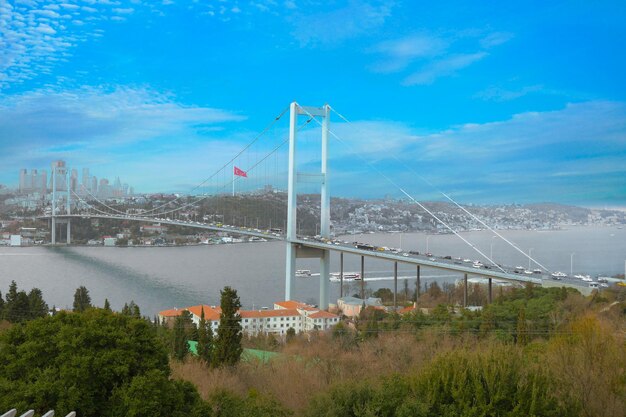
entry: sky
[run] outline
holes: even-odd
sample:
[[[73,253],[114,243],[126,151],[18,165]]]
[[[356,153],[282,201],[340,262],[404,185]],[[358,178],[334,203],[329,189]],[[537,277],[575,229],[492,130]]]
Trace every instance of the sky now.
[[[49,169],[52,160],[63,159],[73,168],[89,167],[97,177],[119,177],[140,192],[188,192],[252,140],[292,101],[311,106],[330,104],[347,122],[334,113],[331,118],[330,187],[332,196],[365,197],[402,196],[400,188],[418,200],[440,199],[443,191],[463,203],[483,204],[549,202],[600,207],[626,207],[626,2],[618,1],[435,2],[358,0],[203,0],[64,0],[60,1],[0,0],[0,185],[17,186],[20,168]],[[285,116],[270,133],[276,136],[286,135],[289,120]],[[315,123],[306,134],[313,138]]]

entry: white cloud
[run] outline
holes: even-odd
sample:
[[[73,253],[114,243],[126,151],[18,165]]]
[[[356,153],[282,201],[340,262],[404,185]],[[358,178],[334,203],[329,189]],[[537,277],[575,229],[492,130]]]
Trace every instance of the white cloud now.
[[[55,65],[70,58],[73,48],[80,43],[101,35],[92,28],[101,20],[114,19],[117,14],[127,15],[133,12],[132,8],[115,8],[111,10],[112,6],[118,6],[119,2],[107,0],[82,0],[90,6],[75,4],[69,1],[59,4],[34,1],[21,0],[14,3],[0,2],[0,91],[43,74],[50,74]],[[66,23],[72,19],[72,26]]]
[[[372,68],[377,72],[396,72],[404,69],[415,60],[429,58],[440,55],[445,51],[449,44],[449,42],[439,37],[425,34],[418,34],[390,41],[381,42],[372,48],[373,52],[384,55],[385,59],[376,63]]]
[[[328,12],[323,12],[308,14],[296,14],[293,20],[294,26],[293,35],[299,40],[302,45],[329,44],[337,44],[347,39],[366,34],[370,31],[383,25],[385,21],[391,14],[392,7],[391,2],[363,2],[351,1],[347,6]]]
[[[464,195],[472,201],[568,201],[574,203],[587,202],[606,197],[626,203],[626,188],[623,184],[626,177],[626,167],[623,162],[626,154],[626,102],[587,101],[568,105],[560,110],[520,113],[506,120],[476,124],[465,124],[441,131],[423,134],[402,123],[368,121],[358,121],[351,124],[335,123],[333,129],[351,149],[418,196],[426,190],[433,191],[418,176],[425,177],[444,191],[451,191],[457,196]],[[332,166],[347,166],[347,170],[364,165],[356,156],[339,152],[344,146],[333,144],[333,157],[341,159]]]
[[[369,51],[383,56],[370,67],[373,72],[388,73],[410,72],[404,78],[402,84],[407,86],[432,84],[439,78],[454,75],[460,70],[469,66],[488,56],[489,49],[502,44],[511,38],[512,34],[496,32],[486,34],[482,31],[467,30],[441,35],[426,33],[421,33],[386,41],[377,44]]]
[[[460,54],[449,56],[440,60],[435,61],[405,78],[403,82],[404,85],[420,85],[431,84],[438,78],[455,74],[459,70],[464,68],[484,58],[488,54],[485,52],[476,52],[478,53],[466,54]]]

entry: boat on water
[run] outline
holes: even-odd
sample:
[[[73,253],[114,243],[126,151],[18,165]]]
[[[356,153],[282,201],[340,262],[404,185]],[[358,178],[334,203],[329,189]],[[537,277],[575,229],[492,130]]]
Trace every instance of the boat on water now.
[[[562,272],[558,271],[551,274],[552,278],[556,280],[560,280],[568,275]]]
[[[311,276],[311,271],[309,270],[296,270],[296,276],[305,277]]]
[[[355,272],[344,272],[343,275],[343,279],[346,280],[360,280],[361,278],[360,274]],[[331,273],[329,278],[333,281],[340,281],[341,277],[341,273]]]

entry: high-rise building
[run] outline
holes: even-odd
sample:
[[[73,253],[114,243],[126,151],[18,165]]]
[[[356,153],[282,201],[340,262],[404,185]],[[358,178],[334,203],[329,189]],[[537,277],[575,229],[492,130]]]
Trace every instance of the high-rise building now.
[[[71,171],[70,182],[70,190],[76,193],[78,190],[78,172],[76,169],[72,169]]]
[[[26,187],[27,189],[27,177],[28,177],[27,173],[28,173],[27,169],[20,169],[19,180],[19,193],[23,193],[27,192]]]
[[[98,181],[96,176],[92,176],[94,177],[91,177],[91,181],[90,192],[94,195],[96,195],[98,192]]]
[[[45,170],[41,170],[37,183],[37,186],[33,185],[43,196],[47,195],[47,171]]]
[[[83,188],[87,191],[91,191],[91,182],[89,172],[89,168],[83,168],[82,173],[82,184]]]
[[[67,191],[66,182],[66,166],[65,161],[61,160],[51,162],[51,170],[52,172],[50,180],[50,189],[52,190],[54,182],[54,174],[56,171],[56,191]]]

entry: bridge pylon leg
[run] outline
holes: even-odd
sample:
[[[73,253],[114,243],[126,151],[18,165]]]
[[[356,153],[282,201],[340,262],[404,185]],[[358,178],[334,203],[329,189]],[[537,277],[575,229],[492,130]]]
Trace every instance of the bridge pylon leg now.
[[[343,290],[344,290],[343,286],[344,282],[343,281],[344,261],[344,253],[342,252],[340,252],[340,298],[343,298]]]
[[[67,225],[66,236],[66,242],[68,245],[71,244],[71,221],[68,217]]]
[[[468,303],[468,274],[466,273],[464,274],[463,291],[463,307],[467,307]]]
[[[393,298],[394,308],[397,312],[397,291],[398,271],[398,263],[394,261],[394,291]]]
[[[295,281],[296,263],[296,247],[294,244],[287,242],[286,248],[286,270],[285,293],[285,300],[287,301],[292,300],[292,291],[294,288]]]
[[[323,255],[320,259],[320,303],[319,308],[323,310],[327,310],[329,303],[329,288],[330,266],[330,250],[324,250]]]
[[[421,274],[420,265],[417,265],[416,270],[416,297],[415,302],[418,302],[421,295]]]
[[[365,281],[365,274],[364,261],[365,257],[361,255],[361,271],[360,294],[362,299],[365,299],[365,285],[364,287]]]
[[[52,245],[55,245],[56,243],[56,229],[57,225],[56,222],[56,218],[53,216],[51,220],[51,241]]]
[[[489,278],[488,283],[488,303],[491,304],[492,302],[492,278]]]

